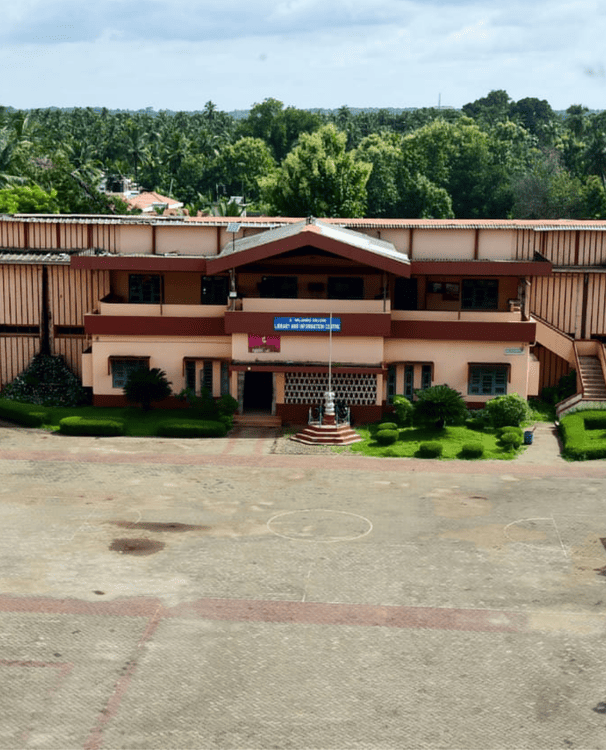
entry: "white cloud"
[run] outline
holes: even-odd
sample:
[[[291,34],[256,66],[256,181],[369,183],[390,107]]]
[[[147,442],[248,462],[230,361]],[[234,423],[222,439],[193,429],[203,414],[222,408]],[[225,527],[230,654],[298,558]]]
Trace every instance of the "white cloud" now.
[[[494,6],[467,0],[330,0],[222,0],[219,13],[211,0],[147,0],[144,6],[123,0],[101,0],[87,5],[77,0],[23,0],[5,13],[0,34],[0,67],[11,74],[3,76],[1,103],[23,107],[50,106],[104,106],[124,108],[199,109],[211,98],[222,109],[241,109],[270,96],[301,107],[376,106],[427,106],[436,104],[441,93],[443,103],[459,106],[503,87],[515,100],[529,95],[547,99],[557,109],[579,102],[591,107],[603,107],[606,81],[602,74],[606,61],[600,54],[606,32],[606,8],[595,0],[534,0],[506,0]]]

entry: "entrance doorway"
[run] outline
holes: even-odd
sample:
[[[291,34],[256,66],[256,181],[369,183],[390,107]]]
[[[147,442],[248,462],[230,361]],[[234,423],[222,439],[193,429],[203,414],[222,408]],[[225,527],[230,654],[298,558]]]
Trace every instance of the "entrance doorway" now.
[[[243,406],[244,412],[257,411],[261,411],[271,413],[273,396],[273,373],[260,371],[247,371],[245,374],[243,400]]]

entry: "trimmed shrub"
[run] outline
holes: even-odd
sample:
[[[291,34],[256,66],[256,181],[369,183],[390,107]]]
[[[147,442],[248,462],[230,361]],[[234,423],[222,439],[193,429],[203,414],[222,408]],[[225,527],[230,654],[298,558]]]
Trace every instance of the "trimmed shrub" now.
[[[563,444],[563,455],[567,458],[573,460],[593,460],[606,458],[606,440],[595,430],[586,428],[586,420],[592,421],[605,416],[604,411],[589,412],[585,411],[566,415],[561,421],[559,426]]]
[[[403,395],[399,394],[394,396],[393,401],[394,410],[399,427],[404,427],[410,425],[412,421],[414,407],[410,400]]]
[[[397,441],[399,434],[397,430],[387,429],[382,429],[377,432],[376,436],[376,440],[378,444],[384,446],[391,445]]]
[[[157,435],[164,437],[195,438],[218,437],[224,437],[227,433],[227,429],[226,425],[218,421],[205,421],[202,420],[194,422],[175,421],[173,422],[168,421],[160,423],[157,430]]]
[[[462,458],[469,459],[477,459],[482,457],[484,453],[484,446],[480,443],[475,443],[467,443],[463,445],[460,454]]]
[[[115,420],[87,418],[76,416],[62,418],[59,423],[59,430],[61,434],[76,436],[123,436],[125,433],[125,427],[122,422]]]
[[[583,418],[585,430],[591,430],[606,429],[606,415],[602,412],[597,412],[595,413],[586,413]]]
[[[441,442],[435,441],[425,442],[420,444],[418,451],[419,456],[423,458],[436,458],[442,455],[443,451],[443,446]]]
[[[500,441],[502,445],[512,452],[522,444],[522,437],[517,434],[513,432],[505,432],[500,436]]]
[[[40,409],[38,405],[27,404],[3,399],[0,402],[0,417],[24,426],[31,427],[39,427],[46,421],[47,413]]]
[[[491,400],[486,403],[485,410],[493,427],[497,428],[505,426],[519,426],[530,417],[530,411],[527,402],[518,393],[512,393],[507,395],[499,396]]]
[[[521,427],[511,426],[504,426],[506,427],[499,428],[497,432],[500,437],[506,433],[510,433],[518,435],[522,440],[523,436],[523,430]]]
[[[2,390],[2,398],[15,401],[46,406],[68,407],[82,405],[89,401],[88,393],[82,386],[78,378],[70,371],[62,357],[39,354],[33,357],[27,368]]]
[[[485,421],[481,418],[474,418],[467,419],[466,426],[470,429],[477,431],[483,431],[486,426]]]
[[[386,422],[379,424],[376,431],[391,430],[396,430],[398,429],[398,425],[392,422]]]

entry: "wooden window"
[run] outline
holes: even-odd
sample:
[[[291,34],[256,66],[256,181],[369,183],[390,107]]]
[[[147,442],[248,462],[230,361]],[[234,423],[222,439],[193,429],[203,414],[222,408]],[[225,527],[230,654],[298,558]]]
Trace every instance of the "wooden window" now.
[[[508,375],[509,369],[507,365],[470,365],[469,369],[468,386],[468,395],[505,395],[507,392]]]
[[[464,279],[462,282],[462,293],[461,300],[463,309],[471,309],[494,310],[498,309],[498,279]]]
[[[264,276],[259,286],[259,293],[262,298],[289,298],[294,299],[298,297],[298,278],[295,276]]]
[[[423,364],[421,367],[421,389],[425,389],[431,387],[432,381],[432,364]]]
[[[364,280],[360,277],[328,277],[327,295],[328,299],[355,300],[360,300],[364,299]]]
[[[387,378],[387,404],[393,404],[393,399],[396,393],[396,367],[392,365],[388,367]]]
[[[414,365],[405,365],[404,370],[404,395],[408,400],[412,401],[414,396]]]
[[[129,303],[134,304],[160,304],[162,301],[162,276],[154,274],[129,274]]]
[[[225,305],[227,302],[228,289],[229,281],[227,277],[223,276],[203,276],[201,286],[201,305]]]
[[[222,396],[231,394],[230,393],[229,363],[226,361],[221,361],[220,376],[221,379],[220,384],[220,391]]]
[[[212,360],[205,360],[202,367],[200,375],[201,381],[201,389],[206,389],[211,397],[213,393],[213,364]]]

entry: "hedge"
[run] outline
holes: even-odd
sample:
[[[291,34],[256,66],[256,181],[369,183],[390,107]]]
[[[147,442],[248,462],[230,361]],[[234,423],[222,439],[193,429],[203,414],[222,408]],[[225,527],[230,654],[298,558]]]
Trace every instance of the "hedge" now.
[[[523,437],[523,431],[521,427],[513,426],[506,426],[501,428],[496,431],[500,437],[507,433],[516,434],[521,440]]]
[[[121,436],[125,434],[125,427],[122,422],[115,420],[87,418],[76,416],[62,418],[59,423],[59,430],[61,434],[76,436]]]
[[[587,430],[591,430],[606,429],[606,414],[603,412],[599,412],[591,413],[585,413],[583,418],[584,424],[584,428]]]
[[[392,422],[386,422],[379,424],[376,431],[392,430],[396,430],[398,429],[398,425]]]
[[[500,442],[511,451],[521,446],[523,437],[514,432],[506,431],[502,433],[500,438]]]
[[[378,444],[384,446],[391,445],[396,442],[399,436],[399,433],[397,429],[382,429],[377,432],[376,436],[376,440]]]
[[[227,433],[227,426],[221,422],[215,421],[204,421],[200,420],[195,422],[174,421],[174,422],[167,421],[159,424],[156,435],[163,437],[196,438],[215,437],[224,437]]]
[[[0,417],[24,426],[31,427],[39,427],[47,420],[47,412],[38,405],[29,404],[3,399],[0,402]]]
[[[463,445],[460,454],[462,458],[470,459],[474,459],[481,458],[484,453],[484,445],[478,442],[476,443],[467,443]]]
[[[418,451],[419,456],[423,458],[436,458],[442,455],[443,451],[443,447],[442,443],[435,441],[425,442],[420,444]]]
[[[591,412],[578,412],[565,416],[560,423],[560,430],[562,438],[564,456],[573,460],[593,460],[606,458],[606,439],[590,438],[588,433],[594,433],[600,427],[593,427],[606,417],[606,413],[602,411]],[[588,420],[592,426],[587,428]]]

